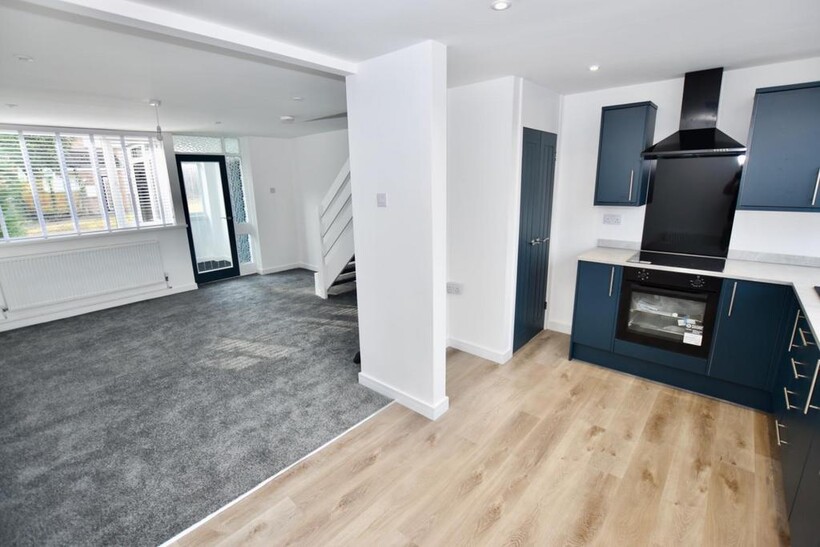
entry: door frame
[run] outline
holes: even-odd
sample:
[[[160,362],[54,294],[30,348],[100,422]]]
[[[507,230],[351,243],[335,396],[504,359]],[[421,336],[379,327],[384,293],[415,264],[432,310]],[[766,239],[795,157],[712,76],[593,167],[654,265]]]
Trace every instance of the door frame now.
[[[193,271],[196,283],[201,284],[239,276],[240,271],[232,207],[225,156],[213,154],[175,154],[184,214],[186,221],[186,228]],[[226,268],[203,273],[198,273],[196,254],[193,237],[182,166],[186,162],[203,162],[216,162],[219,166],[223,197],[226,213],[225,221],[227,225],[233,266],[230,268]]]

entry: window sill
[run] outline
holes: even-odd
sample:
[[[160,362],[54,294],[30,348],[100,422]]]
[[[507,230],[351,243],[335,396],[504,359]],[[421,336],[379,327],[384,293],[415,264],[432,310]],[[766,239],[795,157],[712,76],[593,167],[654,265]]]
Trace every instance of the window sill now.
[[[187,224],[175,224],[175,225],[126,229],[119,230],[108,232],[97,232],[82,234],[75,234],[57,235],[46,238],[38,238],[14,240],[7,241],[0,239],[0,249],[43,245],[60,242],[64,243],[84,241],[100,239],[106,239],[114,237],[154,233],[178,230],[183,230],[187,228]]]

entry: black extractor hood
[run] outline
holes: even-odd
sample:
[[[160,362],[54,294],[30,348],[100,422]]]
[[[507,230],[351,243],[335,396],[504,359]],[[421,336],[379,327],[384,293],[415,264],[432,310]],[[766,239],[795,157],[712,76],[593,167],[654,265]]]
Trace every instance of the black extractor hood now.
[[[680,130],[642,152],[643,159],[654,159],[668,157],[696,157],[741,155],[746,153],[746,147],[715,127],[716,125],[723,68],[712,69],[693,72],[685,74],[680,126]]]

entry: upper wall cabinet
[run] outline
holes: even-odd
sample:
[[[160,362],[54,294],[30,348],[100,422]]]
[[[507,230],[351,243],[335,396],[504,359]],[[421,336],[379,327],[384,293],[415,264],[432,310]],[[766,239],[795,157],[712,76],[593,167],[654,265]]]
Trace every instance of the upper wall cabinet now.
[[[748,146],[748,154],[742,178],[739,200],[739,209],[768,210],[820,211],[820,82],[761,89],[756,93]]]
[[[637,206],[645,204],[650,171],[648,162],[641,159],[641,152],[653,143],[657,106],[649,101],[631,104],[603,107],[602,112],[595,196],[594,205],[625,206]]]

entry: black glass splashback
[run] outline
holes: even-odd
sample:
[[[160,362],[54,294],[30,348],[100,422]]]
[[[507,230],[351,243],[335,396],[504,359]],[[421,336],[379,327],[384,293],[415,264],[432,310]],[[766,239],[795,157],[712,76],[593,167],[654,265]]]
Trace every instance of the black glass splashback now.
[[[693,158],[662,158],[657,160],[650,186],[645,215],[642,250],[708,256],[727,257],[744,156],[713,156]]]

